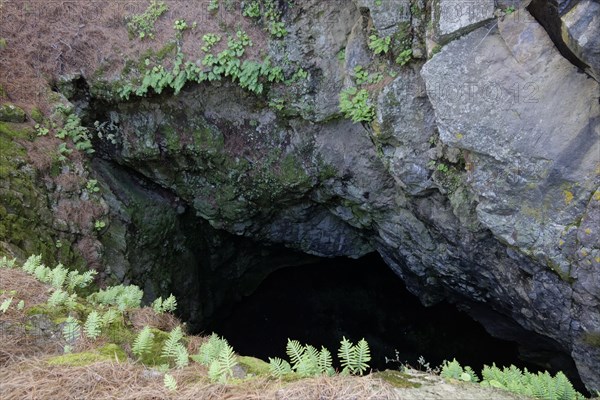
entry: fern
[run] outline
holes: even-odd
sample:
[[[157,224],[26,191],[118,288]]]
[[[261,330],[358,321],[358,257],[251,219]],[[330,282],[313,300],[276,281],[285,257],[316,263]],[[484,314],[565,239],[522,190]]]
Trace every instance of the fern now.
[[[275,357],[276,358],[269,358],[269,368],[271,375],[277,378],[280,378],[287,374],[292,373],[292,368],[288,362],[279,358]]]
[[[225,344],[222,348],[218,355],[216,359],[211,362],[208,373],[209,377],[213,382],[226,383],[228,379],[233,376],[233,369],[237,363],[235,355],[233,349],[229,344]]]
[[[298,365],[301,361],[305,350],[304,346],[297,340],[292,340],[288,339],[286,350],[286,354],[289,356],[294,370],[296,370]]]
[[[33,274],[36,268],[40,265],[41,265],[41,255],[31,255],[26,261],[23,265],[22,268],[24,271],[30,274]]]
[[[327,350],[323,345],[318,356],[318,366],[320,373],[324,374],[333,375],[332,372],[334,372],[332,365],[332,358],[331,354],[328,349]]]
[[[17,303],[17,308],[20,312],[21,311],[24,309],[25,305],[25,304],[24,300],[20,300],[18,304]]]
[[[13,298],[11,297],[6,299],[0,304],[0,310],[4,315],[9,308],[13,300]]]
[[[49,282],[53,287],[58,288],[62,288],[65,283],[69,271],[61,264],[60,264],[50,271],[49,276]]]
[[[156,313],[161,314],[167,312],[175,312],[177,305],[177,301],[175,297],[171,294],[169,297],[164,300],[160,297],[155,300],[151,305],[151,306]]]
[[[0,258],[0,268],[4,268],[11,269],[15,267],[16,262],[16,258],[10,259],[9,260],[6,256],[2,256],[4,257]]]
[[[294,365],[296,372],[301,376],[305,377],[314,376],[319,374],[319,369],[318,362],[319,352],[314,347],[310,345],[305,345],[303,353],[299,363]]]
[[[92,282],[94,277],[98,273],[94,270],[90,270],[80,273],[77,271],[70,271],[67,276],[66,281],[66,289],[70,292],[74,291],[77,288],[84,288],[88,286]]]
[[[132,352],[139,357],[149,352],[152,348],[153,343],[154,335],[151,330],[150,327],[146,326],[142,330],[134,340],[132,348]]]
[[[187,350],[183,344],[179,343],[176,348],[174,359],[175,359],[175,364],[177,368],[182,368],[186,367],[189,363],[189,354]]]
[[[100,291],[88,296],[88,300],[93,303],[107,305],[109,306],[116,305],[119,310],[122,311],[129,308],[136,308],[140,307],[143,295],[143,291],[134,285],[125,286],[123,285],[118,285]]]
[[[69,294],[68,293],[61,289],[56,289],[49,297],[47,302],[49,306],[54,307],[59,307],[63,305],[67,302],[69,298]]]
[[[553,377],[547,372],[534,374],[529,372],[525,369],[522,371],[515,366],[505,367],[501,370],[494,365],[490,366],[484,366],[482,373],[483,380],[480,385],[500,388],[518,394],[545,400],[582,400],[585,398],[574,389],[572,385],[563,373],[559,372]]]
[[[207,342],[203,343],[200,348],[198,355],[192,356],[192,359],[204,365],[210,365],[219,355],[224,347],[228,345],[228,342],[224,339],[213,333]]]
[[[101,319],[101,323],[102,327],[106,327],[114,323],[120,315],[118,311],[114,309],[110,308],[102,315]]]
[[[177,389],[177,383],[175,379],[172,375],[168,374],[166,374],[165,373],[163,382],[165,387],[166,388],[171,391],[176,391]]]
[[[179,342],[183,337],[183,333],[181,328],[182,327],[178,326],[172,330],[169,334],[168,339],[164,342],[162,351],[161,355],[165,358],[175,358],[177,354]]]
[[[84,332],[88,338],[95,339],[100,336],[101,332],[101,328],[102,324],[100,316],[97,311],[93,310],[88,316],[85,323],[83,328]]]
[[[369,367],[368,363],[371,359],[368,343],[363,338],[355,345],[354,345],[344,337],[340,343],[340,348],[338,353],[343,369],[342,373],[349,373],[362,375]]]
[[[77,341],[81,334],[81,329],[79,323],[75,318],[71,316],[67,318],[63,327],[63,336],[67,343],[71,344]]]

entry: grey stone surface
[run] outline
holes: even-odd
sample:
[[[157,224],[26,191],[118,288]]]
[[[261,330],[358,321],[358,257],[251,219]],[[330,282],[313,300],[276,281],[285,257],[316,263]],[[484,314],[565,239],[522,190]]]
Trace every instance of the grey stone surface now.
[[[582,227],[578,222],[588,211],[599,183],[597,170],[600,159],[600,106],[598,102],[599,85],[582,74],[556,51],[546,33],[526,12],[506,17],[499,22],[499,30],[481,29],[448,45],[423,68],[422,72],[435,112],[441,140],[447,145],[462,149],[472,168],[469,174],[469,187],[478,196],[477,217],[500,241],[518,249],[539,263],[551,267],[566,281],[575,280],[580,283],[573,288],[563,288],[540,281],[544,290],[535,290],[534,308],[545,307],[561,297],[577,304],[582,295],[588,304],[600,305],[600,290],[582,287],[583,282],[597,282],[599,273],[597,266],[598,244],[570,238],[575,234],[581,236],[583,230],[593,236],[596,229]],[[590,347],[579,348],[580,338],[585,331],[598,331],[597,313],[584,306],[579,310],[577,321],[585,326],[574,329],[573,316],[557,309],[548,314],[533,311],[532,318],[542,321],[552,319],[557,329],[551,336],[564,343],[566,334],[576,345],[569,345],[578,365],[600,365],[599,351]],[[598,386],[598,377],[580,370],[588,382]]]
[[[432,9],[433,13],[432,18],[434,22],[436,33],[440,41],[444,42],[458,35],[466,32],[480,25],[481,23],[491,19],[494,15],[494,0],[435,0]]]
[[[561,18],[562,22],[562,37],[569,47],[578,58],[587,64],[588,68],[587,71],[591,75],[598,81],[600,81],[600,3],[590,0],[584,0],[579,2]]]

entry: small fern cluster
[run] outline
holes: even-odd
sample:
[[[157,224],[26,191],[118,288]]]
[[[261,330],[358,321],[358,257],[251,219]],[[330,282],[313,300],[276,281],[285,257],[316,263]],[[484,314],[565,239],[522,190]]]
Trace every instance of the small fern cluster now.
[[[183,368],[187,366],[189,362],[189,355],[187,349],[181,342],[184,336],[183,332],[180,326],[176,326],[169,334],[168,338],[163,345],[161,356],[166,359],[172,360],[177,368]]]
[[[174,312],[177,307],[177,300],[172,294],[164,300],[160,297],[155,300],[151,306],[157,314],[162,314],[166,312]]]
[[[209,378],[214,382],[225,383],[229,379],[233,377],[233,369],[237,364],[237,359],[232,348],[226,340],[213,333],[208,340],[200,348],[198,354],[191,357],[193,360],[209,367]]]
[[[134,285],[117,285],[99,291],[87,297],[89,302],[110,306],[116,306],[121,312],[129,308],[136,308],[140,307],[143,295],[143,291],[138,287]]]
[[[355,87],[349,87],[341,92],[339,96],[339,108],[340,110],[346,118],[350,118],[354,123],[363,122],[371,122],[375,116],[375,109],[369,98],[369,94],[366,89],[358,89]]]
[[[447,378],[460,380],[468,382],[478,382],[479,380],[477,374],[473,371],[471,367],[467,366],[463,368],[457,360],[454,358],[452,362],[444,361],[440,374],[443,377]]]
[[[303,345],[296,340],[288,340],[286,348],[286,352],[290,359],[291,365],[286,361],[279,358],[269,358],[270,363],[269,366],[271,375],[275,377],[280,378],[288,374],[295,373],[303,377],[322,375],[327,375],[331,376],[336,373],[332,365],[332,356],[328,349],[322,346],[321,351],[310,345]],[[368,343],[363,339],[354,345],[344,337],[341,342],[338,354],[343,369],[341,374],[351,374],[362,375],[369,367],[368,363],[371,358]]]
[[[159,17],[168,10],[168,6],[162,1],[153,0],[146,10],[141,14],[130,16],[127,27],[131,35],[137,36],[141,39],[154,37],[154,26]]]
[[[515,366],[505,367],[502,370],[494,365],[490,366],[484,366],[482,373],[483,378],[482,385],[500,388],[515,393],[545,400],[583,400],[584,396],[577,392],[564,374],[560,371],[553,377],[547,372],[534,374],[529,372],[525,369],[522,371]]]

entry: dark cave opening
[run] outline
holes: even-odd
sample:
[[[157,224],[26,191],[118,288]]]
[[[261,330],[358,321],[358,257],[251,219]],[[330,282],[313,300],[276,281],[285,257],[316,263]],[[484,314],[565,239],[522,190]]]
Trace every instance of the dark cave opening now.
[[[268,361],[268,357],[280,357],[286,359],[285,349],[288,337],[316,347],[325,346],[335,355],[343,336],[355,342],[364,337],[370,345],[372,357],[371,368],[380,370],[400,367],[397,363],[385,361],[397,357],[400,362],[419,368],[418,358],[422,356],[432,367],[454,358],[480,372],[483,364],[514,365],[536,372],[539,368],[519,359],[519,344],[494,338],[477,322],[451,304],[441,304],[431,307],[424,307],[415,296],[408,292],[403,283],[376,253],[357,260],[342,258],[323,260],[315,264],[280,269],[270,274],[253,293],[234,306],[227,315],[223,315],[204,329],[206,333],[213,331],[225,337],[240,354],[251,355]]]

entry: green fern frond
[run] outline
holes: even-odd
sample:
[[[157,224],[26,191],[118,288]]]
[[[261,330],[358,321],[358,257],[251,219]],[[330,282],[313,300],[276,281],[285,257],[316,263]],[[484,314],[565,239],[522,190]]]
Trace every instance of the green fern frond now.
[[[197,355],[193,355],[191,358],[195,361],[207,366],[211,364],[218,356],[222,350],[228,343],[226,339],[220,338],[217,334],[213,333],[208,340],[208,341],[202,344]]]
[[[296,371],[298,365],[301,361],[303,355],[305,351],[305,347],[296,340],[291,340],[289,338],[286,347],[286,353],[290,359],[293,367]]]
[[[175,358],[177,354],[179,342],[183,337],[183,333],[181,328],[182,327],[178,326],[172,330],[169,334],[168,339],[164,342],[162,351],[161,356],[165,358]]]
[[[47,304],[52,307],[59,307],[65,304],[69,298],[69,294],[63,290],[61,289],[56,289],[50,296],[48,299]]]
[[[332,368],[332,358],[331,354],[329,350],[323,346],[322,347],[318,356],[318,366],[320,373],[325,374],[329,374],[329,373]]]
[[[444,361],[442,369],[440,375],[445,378],[455,379],[459,380],[461,375],[464,372],[462,367],[459,362],[455,358],[450,362]]]
[[[183,344],[179,343],[176,347],[174,359],[175,360],[175,364],[177,368],[183,368],[189,365],[189,354],[187,350]]]
[[[163,312],[173,312],[176,310],[177,306],[177,301],[174,295],[171,294],[168,298],[164,300],[162,306]]]
[[[71,316],[67,318],[63,327],[63,336],[67,343],[71,344],[77,341],[81,334],[81,329],[79,323],[75,318]]]
[[[102,327],[101,319],[97,311],[93,310],[88,316],[85,323],[83,328],[84,332],[88,338],[95,339],[100,336],[101,332],[101,325]]]
[[[18,304],[17,303],[17,308],[20,312],[21,311],[24,309],[25,305],[25,304],[24,300],[20,300]]]
[[[369,346],[364,338],[359,341],[355,347],[354,352],[353,368],[353,372],[362,375],[369,367],[368,363],[371,359],[370,351]]]
[[[152,302],[151,307],[157,314],[159,314],[163,312],[162,305],[163,302],[162,297],[158,297]]]
[[[171,391],[176,391],[177,389],[177,382],[173,376],[169,374],[166,374],[165,373],[163,382],[165,387],[166,388]]]
[[[15,267],[16,262],[16,258],[10,259],[5,256],[4,255],[1,259],[0,257],[0,268],[4,268],[11,269]]]
[[[92,282],[94,277],[98,273],[94,270],[90,270],[80,273],[77,271],[71,271],[68,273],[66,281],[67,289],[70,292],[74,291],[77,288],[84,288],[88,286]]]
[[[49,283],[55,288],[62,288],[65,283],[69,271],[61,264],[58,264],[56,267],[49,271]]]
[[[233,369],[237,363],[235,354],[232,347],[228,344],[225,344],[221,350],[217,358],[210,363],[209,370],[209,377],[213,382],[226,383],[228,379],[233,376]]]
[[[139,357],[147,353],[151,350],[153,343],[154,335],[151,330],[150,327],[146,326],[140,332],[134,341],[132,348],[132,352]]]
[[[114,323],[120,315],[118,311],[112,308],[110,308],[102,315],[101,322],[102,327],[106,327]]]
[[[9,308],[13,300],[13,297],[12,297],[5,299],[0,305],[0,310],[4,315]]]
[[[34,274],[34,272],[39,265],[41,265],[41,255],[31,255],[26,261],[23,265],[22,268],[24,271],[30,274]]]
[[[352,360],[354,356],[353,345],[350,341],[344,337],[340,343],[340,348],[338,352],[338,356],[340,360],[341,365],[343,368],[343,373],[348,373],[352,371]]]
[[[300,362],[294,365],[296,372],[301,376],[305,376],[305,377],[318,375],[319,371],[319,367],[318,363],[319,353],[317,349],[310,345],[304,346],[304,351],[300,360]]]
[[[288,362],[277,357],[273,358],[269,358],[269,366],[270,374],[276,378],[280,378],[287,374],[292,373],[292,368]]]

